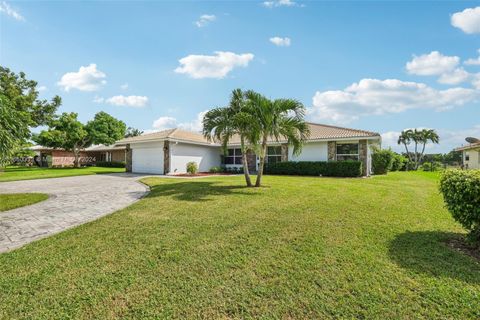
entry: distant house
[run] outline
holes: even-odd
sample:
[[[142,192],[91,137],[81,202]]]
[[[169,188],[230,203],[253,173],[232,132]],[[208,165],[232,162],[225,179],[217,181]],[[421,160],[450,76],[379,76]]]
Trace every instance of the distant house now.
[[[480,142],[470,143],[469,145],[460,147],[455,149],[455,151],[461,151],[462,153],[462,159],[464,168],[469,169],[480,169]]]
[[[126,150],[125,146],[112,146],[96,145],[85,149],[80,152],[80,163],[83,165],[93,165],[99,162],[125,162],[126,158]],[[57,149],[38,145],[28,148],[36,153],[36,157],[34,159],[37,165],[44,167],[66,167],[74,165],[74,156],[73,152],[62,149]]]
[[[186,173],[186,163],[193,161],[197,163],[200,171],[207,172],[211,167],[223,165],[227,167],[242,167],[242,161],[239,138],[234,138],[229,142],[227,153],[223,152],[219,143],[209,141],[201,134],[183,130],[177,128],[124,139],[117,142],[116,146],[125,146],[127,151],[126,164],[127,171],[139,173],[170,174]],[[266,162],[293,161],[333,161],[358,160],[363,163],[363,175],[369,175],[371,171],[371,162],[370,145],[380,145],[381,137],[378,133],[362,130],[352,129],[313,123],[309,123],[311,134],[300,155],[293,155],[293,149],[284,141],[277,141],[270,139],[267,151]],[[256,172],[259,164],[259,158],[253,151],[247,153],[249,169]]]

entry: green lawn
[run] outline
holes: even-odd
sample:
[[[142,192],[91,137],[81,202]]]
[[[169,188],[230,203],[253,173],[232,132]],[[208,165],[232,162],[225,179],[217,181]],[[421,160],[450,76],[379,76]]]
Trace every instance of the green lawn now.
[[[0,171],[0,182],[19,180],[27,180],[34,179],[51,178],[71,176],[88,175],[95,174],[110,173],[125,172],[125,168],[117,168],[95,167],[71,168],[50,168],[28,167],[7,167],[4,171]]]
[[[264,189],[244,189],[242,177],[220,177],[200,179],[174,179],[148,178],[143,181],[152,187],[151,194],[133,205],[114,214],[0,256],[0,318],[73,319],[150,318],[193,318],[216,319],[244,318],[285,319],[359,318],[398,319],[437,318],[480,319],[480,264],[471,257],[447,247],[445,240],[459,237],[463,232],[444,208],[437,186],[437,175],[429,173],[392,173],[387,176],[359,179],[266,176]]]
[[[8,210],[33,204],[48,199],[48,195],[40,193],[20,193],[16,194],[0,194],[0,212]]]

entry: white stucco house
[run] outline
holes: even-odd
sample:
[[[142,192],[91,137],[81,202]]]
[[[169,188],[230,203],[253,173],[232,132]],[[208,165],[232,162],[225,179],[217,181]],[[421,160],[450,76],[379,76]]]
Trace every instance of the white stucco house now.
[[[462,159],[463,165],[465,169],[480,169],[480,142],[475,142],[477,143],[468,144],[470,145],[460,147],[455,149],[455,151],[461,151],[462,153]]]
[[[167,174],[177,174],[186,172],[186,164],[191,161],[196,162],[200,172],[208,172],[213,166],[242,167],[242,161],[239,140],[234,138],[229,143],[227,153],[224,153],[219,143],[209,141],[201,134],[176,128],[124,139],[117,142],[115,146],[126,146],[127,152],[127,171],[138,173]],[[289,161],[333,161],[356,160],[363,161],[363,174],[368,176],[371,172],[371,145],[381,146],[381,137],[378,133],[367,131],[313,123],[309,123],[311,134],[300,155],[293,155],[293,149],[284,141],[275,141],[271,139],[269,143],[266,162]],[[253,171],[257,171],[259,159],[253,152],[249,151],[248,155],[249,169]]]

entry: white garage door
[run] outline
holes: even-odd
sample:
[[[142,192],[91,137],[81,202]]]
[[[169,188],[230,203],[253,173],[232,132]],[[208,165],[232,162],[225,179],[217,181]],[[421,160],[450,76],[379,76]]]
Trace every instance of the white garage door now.
[[[162,148],[132,148],[132,172],[141,173],[164,174],[164,157]]]

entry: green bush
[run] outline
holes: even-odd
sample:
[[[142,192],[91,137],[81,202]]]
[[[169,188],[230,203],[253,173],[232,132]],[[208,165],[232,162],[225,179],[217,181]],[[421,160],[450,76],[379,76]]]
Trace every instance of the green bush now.
[[[234,174],[243,174],[244,172],[243,167],[226,167],[224,171],[224,172]]]
[[[406,157],[400,154],[394,153],[393,155],[391,167],[391,171],[404,171],[409,161]]]
[[[372,148],[373,153],[372,154],[372,168],[373,172],[375,175],[386,174],[391,168],[394,156],[394,152],[389,149],[386,149]]]
[[[95,164],[96,166],[101,167],[119,168],[125,168],[125,162],[117,161],[113,161],[109,162],[105,161],[97,161]]]
[[[442,173],[440,181],[440,190],[443,195],[446,205],[455,220],[460,223],[463,227],[469,231],[469,236],[466,238],[473,244],[480,245],[480,170],[461,170],[455,169],[453,170],[447,170]]]
[[[334,161],[330,162],[312,161],[302,161],[298,162],[288,161],[289,162],[265,163],[265,174],[288,175],[322,176],[341,177],[357,177],[362,175],[362,163],[359,161]]]
[[[422,164],[422,170],[425,171],[431,171],[431,172],[440,170],[442,167],[442,163],[441,163],[437,161],[433,161],[435,162],[426,162]]]
[[[186,169],[187,173],[192,174],[196,174],[198,171],[198,167],[197,163],[192,161],[193,162],[188,162],[186,165]]]
[[[224,172],[224,169],[222,167],[218,166],[213,166],[215,167],[210,168],[209,172],[212,173],[220,173]]]

